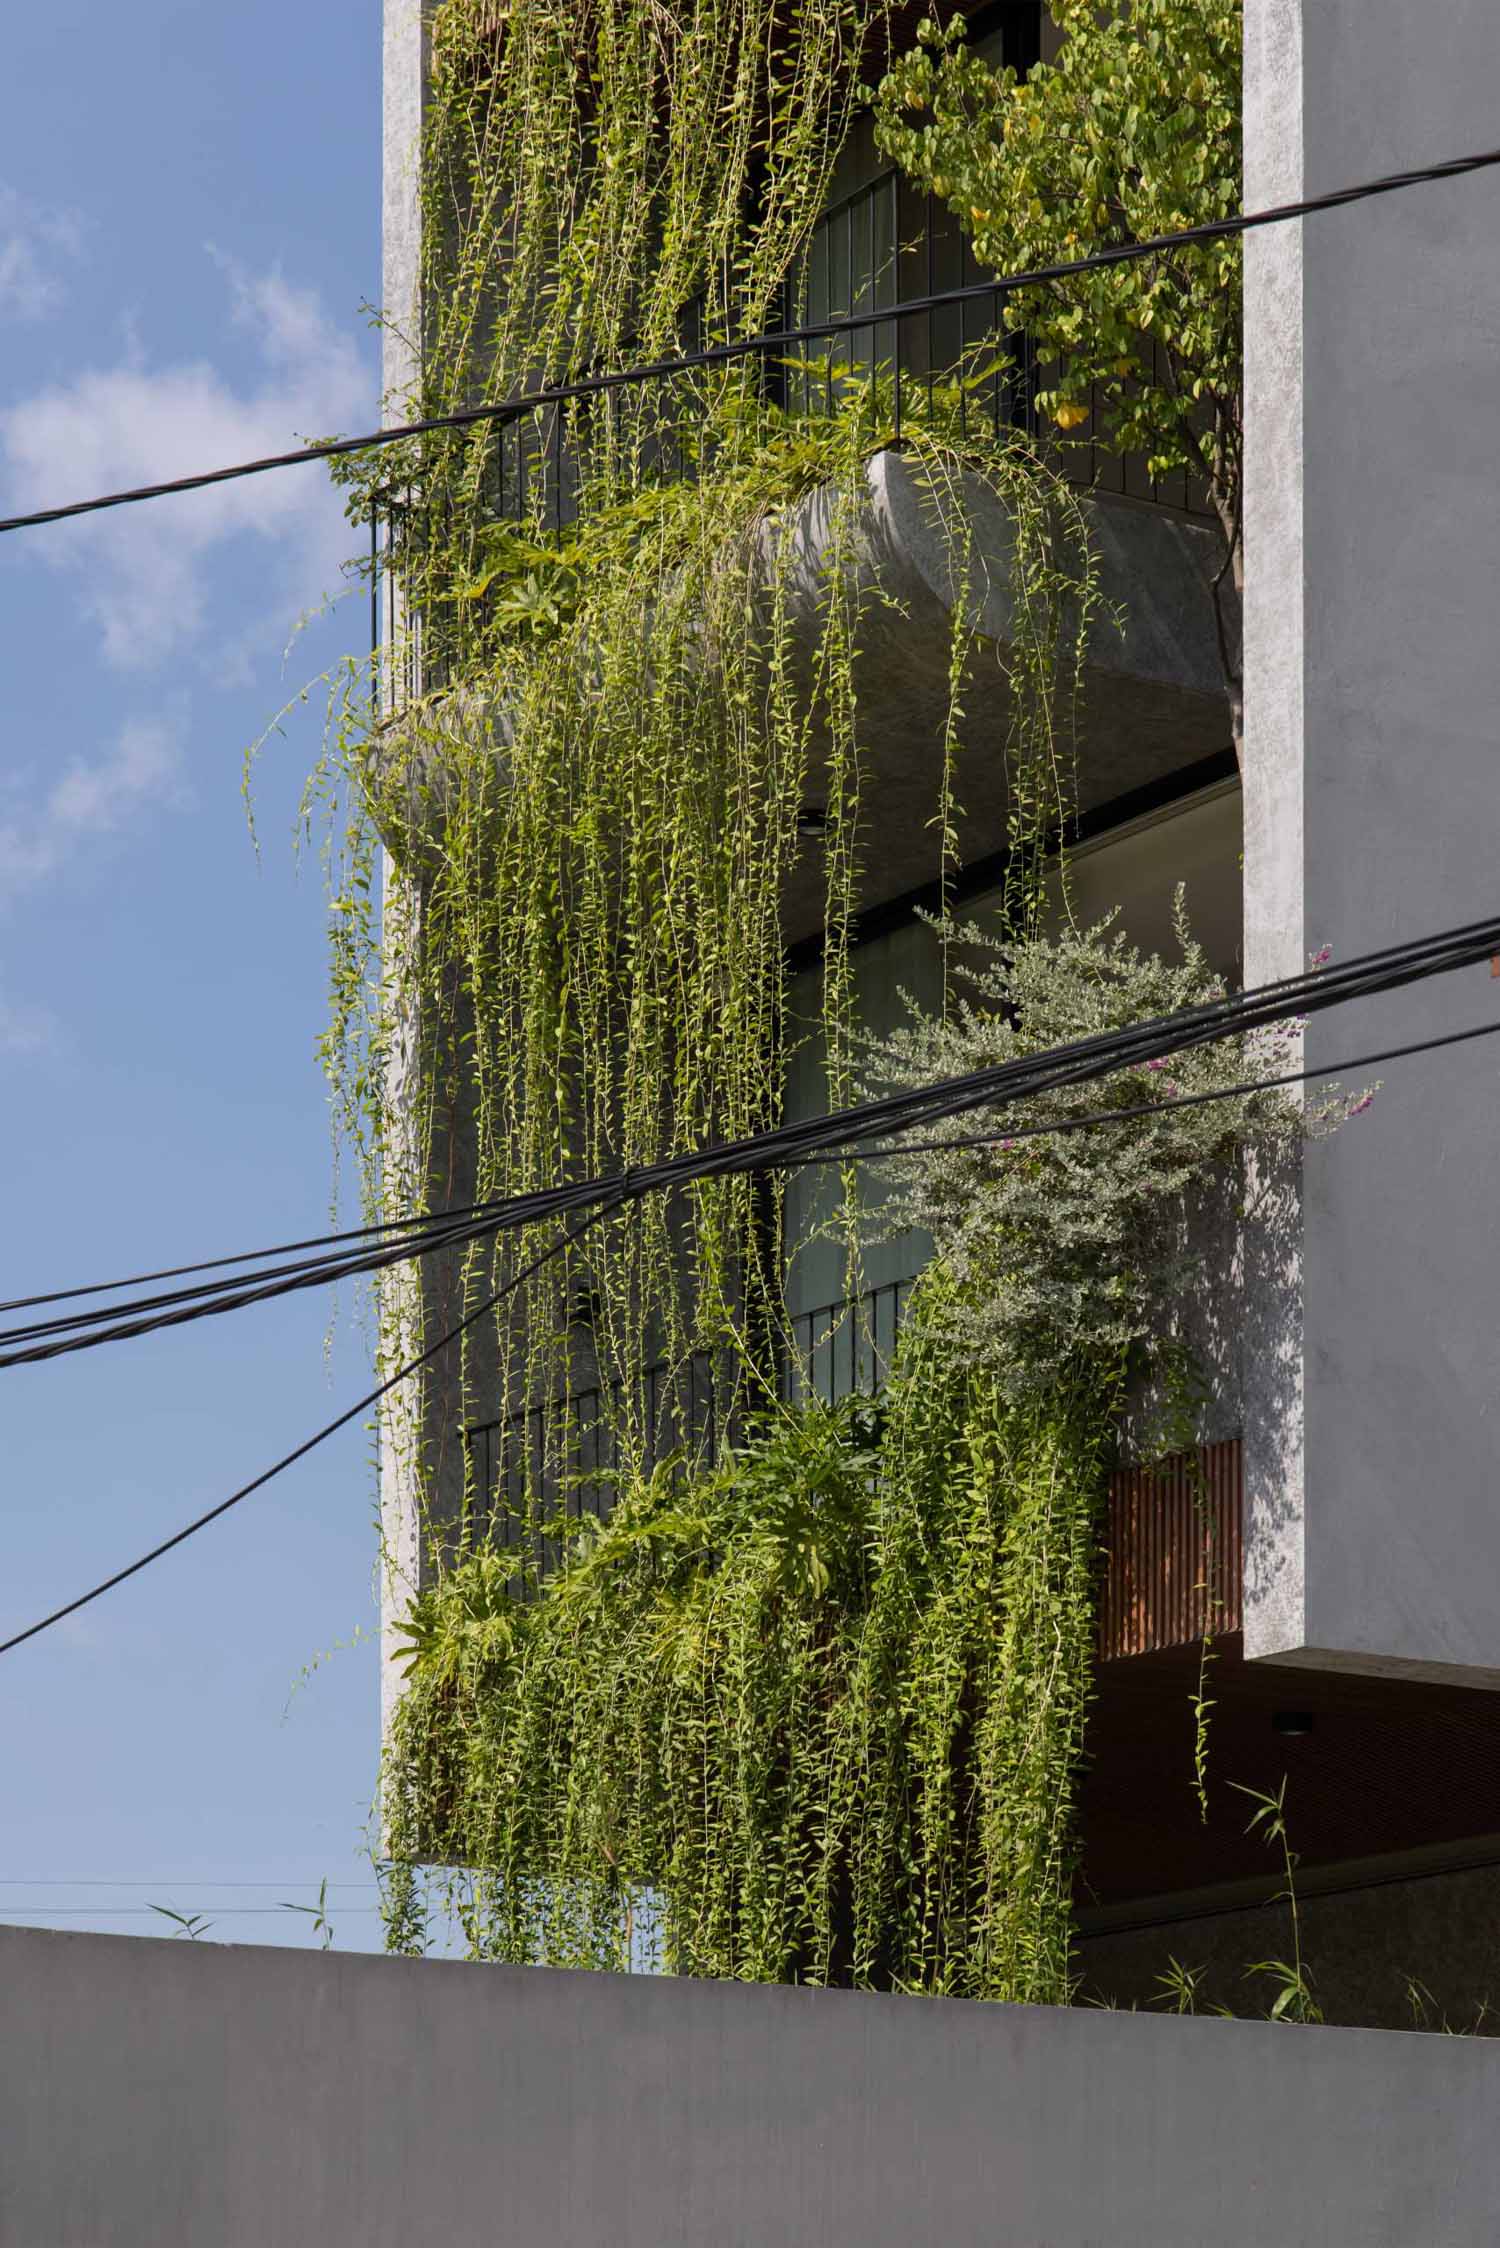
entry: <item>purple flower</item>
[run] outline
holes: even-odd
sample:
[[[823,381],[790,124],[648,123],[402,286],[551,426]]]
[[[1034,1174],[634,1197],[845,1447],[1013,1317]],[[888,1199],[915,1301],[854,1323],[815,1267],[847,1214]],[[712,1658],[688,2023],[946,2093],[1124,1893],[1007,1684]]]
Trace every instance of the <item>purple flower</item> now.
[[[1324,945],[1311,957],[1311,965],[1316,968],[1325,965],[1332,956],[1333,949],[1331,945]]]
[[[1375,1096],[1373,1091],[1368,1091],[1351,1104],[1346,1115],[1351,1118],[1365,1112],[1372,1104]]]

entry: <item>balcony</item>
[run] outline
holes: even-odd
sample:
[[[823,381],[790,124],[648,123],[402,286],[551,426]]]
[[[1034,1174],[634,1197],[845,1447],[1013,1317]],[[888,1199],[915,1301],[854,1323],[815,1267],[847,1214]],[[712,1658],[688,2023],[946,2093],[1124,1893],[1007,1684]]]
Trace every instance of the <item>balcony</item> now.
[[[961,443],[1016,430],[1086,495],[1104,617],[1086,649],[1078,721],[1079,810],[1085,814],[1224,750],[1230,733],[1210,586],[1219,562],[1218,537],[1201,494],[1182,479],[1154,484],[1140,461],[1114,458],[1046,427],[1035,406],[1040,377],[1025,337],[1006,334],[1002,291],[980,271],[951,218],[888,167],[863,178],[824,212],[786,305],[786,326],[725,356],[705,351],[694,311],[684,319],[684,361],[585,378],[499,410],[477,504],[483,521],[522,527],[532,541],[566,543],[607,449],[640,408],[648,482],[693,479],[704,456],[703,433],[729,369],[784,427],[817,426],[859,391],[871,430],[854,524],[841,516],[838,555],[867,593],[852,679],[861,714],[863,788],[879,811],[880,847],[867,853],[867,903],[900,895],[928,877],[935,758],[950,699],[949,640],[961,573],[951,539],[907,440],[914,425],[938,422]],[[441,818],[444,739],[485,741],[503,759],[507,713],[460,695],[444,701],[458,642],[478,613],[409,614],[399,598],[407,540],[424,534],[420,493],[387,491],[372,525],[376,627],[389,710],[372,755],[427,832]],[[978,640],[963,688],[958,750],[966,768],[956,839],[961,860],[980,859],[1000,848],[1008,828],[1004,754],[1010,709],[995,667],[1014,637],[1008,587],[1012,519],[982,476],[963,475],[961,501],[972,541]],[[835,493],[819,489],[766,529],[767,563],[786,573],[793,643],[814,667],[834,543]],[[795,877],[785,904],[789,942],[815,935],[821,884]],[[420,692],[425,699],[420,734],[403,727],[401,711]],[[822,786],[815,750],[810,795]]]
[[[1237,1435],[1151,1465],[1123,1465],[1111,1478],[1101,1539],[1104,1557],[1099,1592],[1099,1659],[1105,1662],[1177,1648],[1240,1628],[1242,1484],[1241,1444]],[[616,1433],[622,1420],[621,1384],[587,1384],[547,1402],[465,1429],[470,1531],[510,1547],[521,1544],[529,1501],[539,1495],[566,1518],[608,1518],[621,1459]],[[889,1373],[915,1283],[904,1279],[794,1315],[776,1376],[779,1395],[789,1404],[877,1393]],[[656,1362],[641,1375],[640,1419],[646,1435],[643,1465],[648,1473],[670,1459],[687,1469],[712,1464],[734,1432],[721,1408],[713,1360],[699,1353],[680,1371]]]
[[[550,1497],[566,1516],[607,1516],[620,1463],[617,1435],[623,1416],[622,1383],[586,1383],[566,1394],[464,1430],[473,1523],[505,1543],[517,1536],[530,1492]],[[775,1379],[779,1396],[789,1404],[818,1399],[830,1404],[851,1393],[874,1394],[888,1375],[913,1282],[905,1279],[793,1315]],[[732,1432],[719,1402],[719,1382],[711,1355],[699,1352],[680,1370],[658,1360],[640,1375],[639,1421],[646,1434],[642,1465],[648,1474],[672,1456],[687,1464],[711,1464]]]
[[[1154,480],[1141,457],[1107,454],[1087,436],[1061,441],[1036,410],[1039,372],[1025,335],[1006,332],[1001,297],[948,212],[891,166],[830,203],[815,228],[799,279],[785,292],[781,332],[748,353],[764,400],[797,417],[830,415],[855,381],[878,383],[887,394],[892,444],[900,445],[904,416],[934,408],[940,393],[987,353],[993,370],[954,395],[960,437],[1016,428],[1049,452],[1059,470],[1082,490],[1153,506],[1208,525],[1214,521],[1204,489],[1182,475]],[[481,502],[490,519],[564,533],[575,523],[601,427],[601,401],[648,381],[674,405],[654,418],[661,433],[655,470],[666,481],[693,475],[703,400],[701,365],[681,371],[651,370],[562,386],[541,405],[518,404],[500,416]],[[684,315],[681,345],[684,361],[700,358],[707,345],[699,305]],[[391,519],[398,526],[416,496],[391,494]]]

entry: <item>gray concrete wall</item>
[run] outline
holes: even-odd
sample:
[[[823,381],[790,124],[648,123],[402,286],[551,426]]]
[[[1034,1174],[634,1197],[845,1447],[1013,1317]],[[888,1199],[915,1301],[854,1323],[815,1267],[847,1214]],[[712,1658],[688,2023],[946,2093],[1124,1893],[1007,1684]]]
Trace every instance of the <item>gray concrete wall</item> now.
[[[1336,1869],[1298,1872],[1298,1899],[1304,1962],[1317,2003],[1329,2023],[1392,2030],[1427,2028],[1500,2037],[1500,1864],[1488,1863],[1391,1879],[1391,1868],[1366,1864],[1353,1879]],[[1211,1892],[1197,1901],[1161,1898],[1155,1907],[1124,1907],[1084,1918],[1074,1958],[1083,2001],[1149,2008],[1162,2002],[1161,1979],[1173,1958],[1197,1976],[1201,2012],[1220,2005],[1237,2014],[1265,2014],[1276,1996],[1276,1982],[1251,1972],[1256,1962],[1286,1960],[1293,1946],[1289,1912],[1285,1899],[1268,1903],[1264,1884],[1258,1903],[1228,1895],[1215,1911]]]
[[[1251,977],[1287,971],[1324,943],[1343,957],[1493,912],[1500,897],[1500,643],[1494,619],[1500,576],[1500,188],[1488,174],[1262,233],[1247,250],[1247,603],[1246,937]],[[1325,1665],[1500,1683],[1500,1216],[1493,1121],[1498,1049],[1483,1045],[1390,1067],[1375,1110],[1306,1157],[1295,1254],[1248,1433],[1247,1653]],[[1437,14],[1397,0],[1246,0],[1246,198],[1254,205],[1493,144],[1500,15],[1493,0],[1450,0]],[[1321,1018],[1308,1033],[1309,1058],[1340,1056],[1496,1017],[1500,990],[1483,971]]]
[[[382,371],[388,418],[395,419],[419,368],[421,239],[419,177],[423,121],[427,94],[428,22],[433,0],[383,0],[382,37],[382,306],[389,324],[382,332]]]
[[[855,2248],[981,2248],[1260,2248],[1492,2243],[1500,2197],[1500,2047],[1483,2041],[596,1976],[0,1929],[0,2248],[476,2248],[483,2242],[610,2248]]]

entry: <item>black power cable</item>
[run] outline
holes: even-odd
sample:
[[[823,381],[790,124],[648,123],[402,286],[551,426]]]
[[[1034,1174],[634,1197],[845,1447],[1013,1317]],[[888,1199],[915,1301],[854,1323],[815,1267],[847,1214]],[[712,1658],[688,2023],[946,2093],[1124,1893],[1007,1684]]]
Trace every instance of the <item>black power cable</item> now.
[[[384,428],[354,437],[326,440],[270,456],[0,519],[0,534],[201,489],[295,465],[362,452],[410,438],[469,427],[490,420],[516,419],[545,406],[559,405],[637,383],[891,323],[939,309],[1052,284],[1142,258],[1244,234],[1416,186],[1462,177],[1500,164],[1500,149],[1467,155],[1353,184],[1321,195],[1100,250],[1083,257],[909,300],[872,315],[853,315],[739,339],[696,352],[541,388],[503,402],[479,405]]]
[[[585,1181],[558,1194],[592,1206],[577,1223],[423,1352],[277,1462],[144,1555],[0,1644],[0,1656],[26,1642],[150,1565],[260,1489],[418,1371],[603,1217],[661,1186],[729,1169],[764,1169],[754,1150],[821,1129],[824,1149],[805,1148],[800,1156],[778,1153],[778,1168],[818,1160],[847,1161],[849,1149],[878,1161],[916,1152],[917,1144],[864,1150],[862,1143],[890,1127],[903,1095],[812,1123],[604,1181]],[[1308,998],[1315,977],[1290,978],[1241,996],[1241,1011],[1261,1022],[1287,1019],[1286,994],[1298,992],[1308,1014],[1376,990],[1387,990],[1487,956],[1500,949],[1500,922],[1489,922],[1351,962],[1336,980],[1362,983],[1362,988]],[[1225,1001],[1028,1058],[1057,1065],[1031,1090],[1050,1090],[1110,1073],[1097,1057],[1122,1036],[1147,1047],[1136,1059],[1159,1058],[1231,1035],[1242,1025],[1221,1023]],[[1500,1030],[1497,1022],[1325,1066],[1165,1102],[1016,1128],[1002,1136],[1011,1139],[1148,1118],[1154,1107],[1186,1106],[1341,1072],[1473,1040]],[[927,1089],[918,1094],[925,1121],[1015,1096],[1016,1065],[1010,1064]],[[1003,1135],[997,1131],[966,1140],[930,1143],[946,1147],[992,1144]],[[1094,1067],[1078,1067],[1078,1057],[1091,1054]],[[1003,1077],[1008,1089],[1001,1096],[992,1087]],[[1279,999],[1279,1012],[1266,1012]]]
[[[821,1160],[858,1161],[867,1142],[980,1109],[995,1108],[1073,1087],[1219,1040],[1399,988],[1500,954],[1500,918],[1456,929],[1225,997],[1179,1014],[1127,1026],[923,1088],[909,1089],[835,1113],[675,1156],[657,1164],[439,1214],[392,1241],[277,1267],[227,1287],[217,1282],[0,1332],[1,1368],[47,1359],[204,1317],[538,1223],[618,1197],[631,1201],[714,1177],[790,1168]],[[1423,1043],[1337,1065],[1343,1070],[1430,1047]],[[1089,1127],[1094,1118],[1046,1129]],[[876,1149],[881,1160],[900,1151]]]
[[[508,1295],[514,1293],[544,1265],[610,1212],[624,1198],[617,1195],[613,1201],[600,1204],[502,1286],[496,1289],[445,1334],[327,1424],[217,1504],[130,1563],[29,1626],[0,1642],[0,1656],[14,1649],[84,1607],[166,1555],[294,1465],[438,1356]]]
[[[495,1214],[478,1219],[455,1219],[451,1213],[441,1213],[394,1244],[290,1265],[268,1267],[246,1284],[227,1289],[223,1283],[208,1283],[135,1302],[0,1331],[0,1341],[27,1345],[0,1357],[0,1365],[38,1362],[73,1351],[190,1322],[342,1279],[375,1273],[391,1265],[527,1223],[531,1216],[549,1217],[570,1203],[571,1189],[541,1197],[520,1197],[490,1206]],[[598,1199],[587,1191],[582,1199]]]
[[[1147,1121],[1161,1114],[1320,1080],[1500,1034],[1499,1019],[1483,1025],[1319,1066],[1246,1081],[1189,1095],[1173,1095],[1154,1102],[1084,1113],[981,1133],[908,1142],[895,1146],[860,1149],[851,1154],[836,1151],[803,1157],[794,1168],[803,1169],[821,1165],[842,1166],[853,1160],[860,1163],[893,1162],[922,1153],[965,1151],[1012,1145],[1022,1140],[1088,1130],[1101,1126]]]
[[[111,1280],[0,1301],[0,1314],[65,1302],[231,1267],[381,1236],[423,1230],[440,1221],[431,1212],[382,1221],[275,1245],[262,1250],[236,1253]],[[457,1220],[486,1205],[447,1207],[441,1214],[441,1221]]]

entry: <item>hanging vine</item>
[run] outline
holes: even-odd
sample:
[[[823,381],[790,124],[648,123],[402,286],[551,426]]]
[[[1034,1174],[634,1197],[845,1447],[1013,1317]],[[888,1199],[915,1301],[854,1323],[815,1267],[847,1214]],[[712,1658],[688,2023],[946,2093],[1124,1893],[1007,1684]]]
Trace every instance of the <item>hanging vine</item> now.
[[[388,677],[413,658],[423,691],[378,724],[352,702],[326,777],[353,822],[336,920],[335,1024],[327,1047],[341,1114],[363,1132],[366,1176],[383,1208],[509,1195],[765,1127],[781,1115],[786,1057],[782,910],[810,800],[821,816],[824,1009],[833,1097],[849,1084],[853,1030],[848,948],[867,830],[857,652],[881,605],[863,557],[869,460],[894,438],[892,374],[820,355],[815,410],[798,410],[779,365],[738,359],[420,441],[396,469],[384,455],[351,471],[356,509],[378,503],[391,519],[410,646],[387,651]],[[536,0],[500,12],[453,0],[434,19],[431,111],[424,162],[424,322],[417,412],[426,415],[770,325],[788,302],[885,17],[882,0],[601,0],[585,10]],[[900,444],[953,565],[949,720],[933,747],[934,872],[952,852],[958,714],[984,662],[1007,709],[1015,866],[1069,808],[1067,717],[1094,597],[1087,524],[1074,494],[1012,435],[968,437],[962,386],[984,378],[972,361],[904,406]],[[665,1360],[671,1385],[697,1352],[716,1358],[726,1414],[769,1399],[781,1304],[778,1208],[739,1179],[645,1206],[613,1226],[607,1254],[558,1258],[530,1283],[501,1327],[471,1331],[456,1392],[469,1419],[517,1410],[566,1388],[581,1356],[615,1406],[623,1455],[640,1463],[650,1446],[640,1369]],[[1015,533],[1004,567],[1014,628],[1003,656],[976,635],[989,586],[967,516],[976,486],[1002,499]],[[524,1236],[474,1250],[441,1299],[447,1324],[546,1243]],[[367,872],[377,831],[400,869],[379,971]],[[393,1095],[389,1059],[404,1040],[409,1064]],[[421,1409],[413,1415],[416,1473],[424,1471]]]
[[[409,1619],[409,1686],[394,1721],[388,1765],[392,1942],[419,1948],[429,1909],[456,1911],[474,1956],[899,1989],[1059,2004],[1069,1996],[1075,1793],[1092,1672],[1097,1521],[1127,1387],[1183,1359],[1176,1323],[1196,1195],[1235,1192],[1247,1150],[1265,1157],[1359,1107],[1331,1094],[1308,1116],[1276,1094],[1235,1091],[1276,1059],[1275,1038],[1225,1043],[1029,1103],[1009,1144],[940,1148],[904,1160],[906,1206],[938,1239],[884,1396],[781,1409],[716,1469],[689,1476],[680,1460],[627,1483],[607,1520],[573,1523],[557,1564],[523,1586],[512,1554],[483,1549],[432,1583]],[[1184,930],[1179,964],[1139,956],[1104,930],[1025,940],[974,966],[958,1022],[915,1024],[879,1057],[884,1081],[929,1082],[935,1066],[972,1066],[1210,998],[1215,979]],[[1139,1122],[1057,1137],[1025,1137],[1028,1125],[1139,1107]],[[450,1870],[418,1879],[415,1863],[435,1856]]]
[[[1094,1518],[1130,1351],[1119,1320],[1087,1348],[997,1234],[986,1261],[950,1226],[886,1399],[827,1411],[778,1405],[777,1346],[785,1331],[777,1202],[732,1179],[617,1218],[604,1249],[558,1257],[464,1341],[456,1379],[410,1404],[402,1463],[429,1509],[409,1685],[390,1728],[385,1788],[393,1944],[421,1942],[423,1858],[466,1869],[450,1887],[476,1955],[621,1966],[654,1955],[676,1970],[1056,2000],[1066,1994],[1073,1793],[1088,1687]],[[404,634],[382,657],[385,710],[350,692],[319,783],[337,807],[334,1018],[326,1048],[338,1115],[357,1141],[374,1215],[520,1193],[764,1128],[781,1118],[787,1057],[784,904],[818,810],[829,1095],[853,1090],[860,1054],[848,954],[870,823],[859,658],[883,599],[867,562],[868,462],[897,438],[894,377],[829,352],[815,356],[817,408],[774,361],[723,359],[424,439],[351,468],[352,503],[391,522]],[[887,14],[882,0],[447,0],[433,20],[418,391],[402,408],[426,417],[780,325]],[[1037,942],[1045,843],[1071,812],[1069,716],[1096,597],[1087,521],[1076,495],[1011,431],[972,436],[963,401],[994,374],[994,346],[903,401],[899,441],[950,565],[947,716],[929,750],[934,874],[950,870],[963,784],[959,722],[978,681],[1005,714],[1009,860],[1003,908],[1011,950]],[[568,1526],[561,1419],[546,1414],[524,1464],[515,1542],[488,1541],[479,1489],[436,1489],[434,1424],[522,1413],[576,1384],[581,1365],[605,1405],[619,1494],[602,1526]],[[550,1245],[522,1233],[387,1301],[383,1354],[392,1366]],[[736,1449],[651,1461],[703,1354]],[[954,1347],[998,1298],[1018,1305],[1010,1354]],[[1003,564],[978,551],[976,497],[1000,500],[1013,531]],[[1011,622],[1003,648],[978,634],[998,568]],[[377,837],[392,855],[382,951],[374,913]]]

